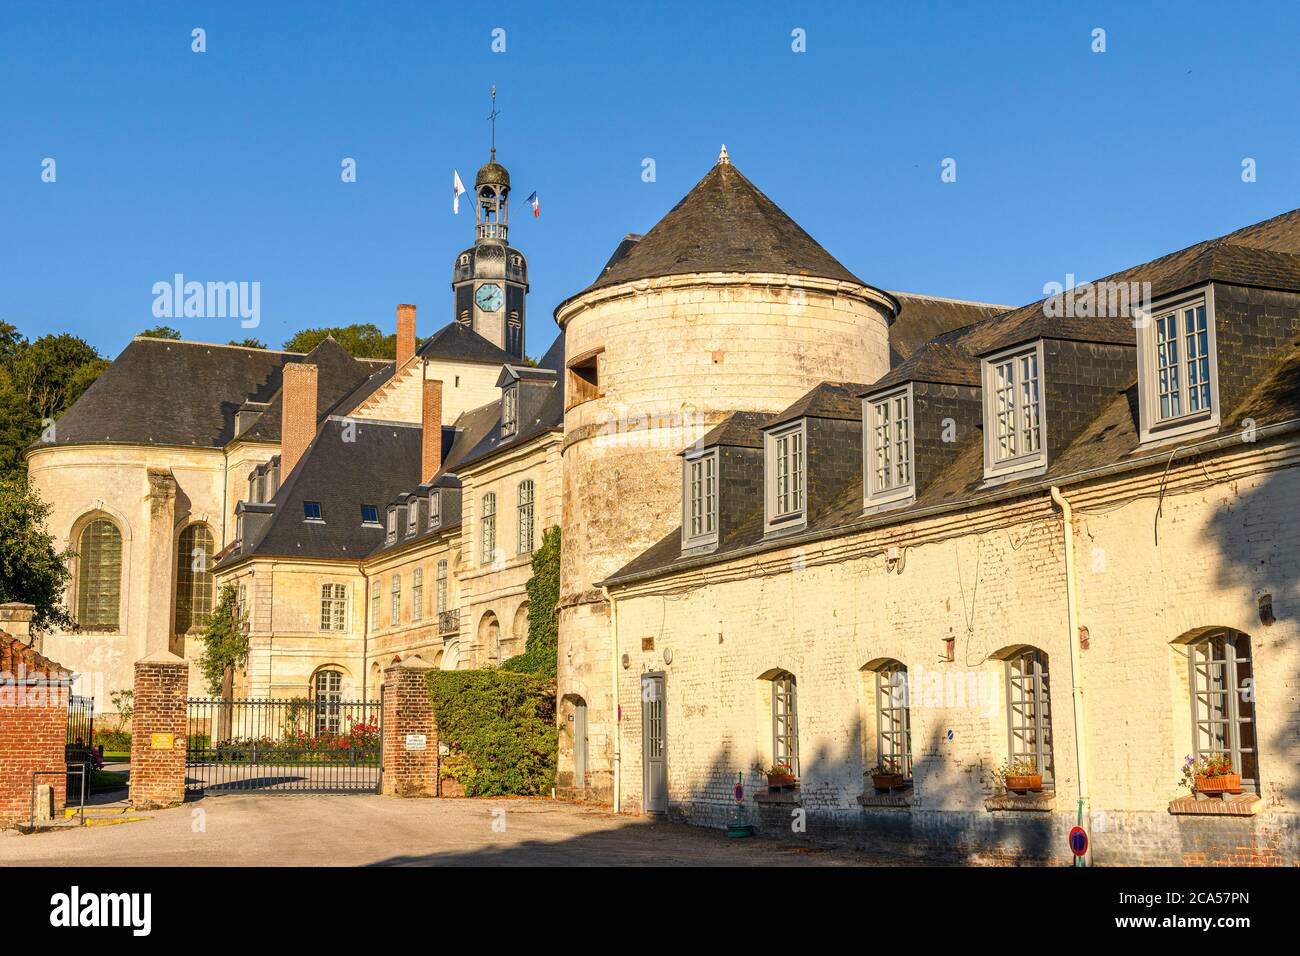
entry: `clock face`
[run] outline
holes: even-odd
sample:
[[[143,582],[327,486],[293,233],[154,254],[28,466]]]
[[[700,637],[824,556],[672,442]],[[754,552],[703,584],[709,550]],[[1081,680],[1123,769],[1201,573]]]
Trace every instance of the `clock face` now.
[[[475,300],[480,309],[489,312],[494,312],[502,306],[502,291],[500,286],[494,283],[486,283],[479,286],[475,294]]]

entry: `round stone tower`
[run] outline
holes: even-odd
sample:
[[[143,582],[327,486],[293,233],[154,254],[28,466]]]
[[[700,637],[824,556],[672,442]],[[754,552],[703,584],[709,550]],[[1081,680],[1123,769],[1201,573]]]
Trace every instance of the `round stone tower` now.
[[[724,148],[717,164],[647,235],[626,238],[594,283],[556,308],[555,317],[565,335],[566,381],[558,692],[563,726],[558,784],[607,800],[611,795],[615,722],[609,606],[597,584],[679,527],[682,450],[733,411],[779,412],[821,381],[870,383],[889,370],[888,328],[899,308],[891,295],[861,282],[731,165]],[[620,643],[637,640],[643,635],[620,635]],[[625,713],[638,713],[625,701]]]

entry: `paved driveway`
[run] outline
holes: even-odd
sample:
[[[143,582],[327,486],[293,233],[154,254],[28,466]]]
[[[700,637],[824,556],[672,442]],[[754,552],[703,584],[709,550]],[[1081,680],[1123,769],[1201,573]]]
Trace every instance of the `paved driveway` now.
[[[848,865],[883,861],[852,853],[786,845],[757,838],[731,841],[721,832],[612,813],[543,799],[448,799],[404,800],[375,796],[311,796],[223,794],[194,801],[177,808],[152,813],[148,821],[21,836],[11,831],[0,834],[0,865],[257,865]]]

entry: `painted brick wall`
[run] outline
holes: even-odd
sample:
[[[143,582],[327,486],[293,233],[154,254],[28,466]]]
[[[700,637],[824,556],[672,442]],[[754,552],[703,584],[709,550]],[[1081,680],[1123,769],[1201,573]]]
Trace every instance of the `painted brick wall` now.
[[[770,686],[758,676],[775,667],[793,672],[798,682],[801,786],[808,834],[994,863],[1023,857],[1066,859],[1065,834],[1075,821],[1078,788],[1060,512],[1044,497],[772,553],[629,589],[618,597],[619,650],[631,659],[619,672],[623,797],[627,809],[639,808],[641,794],[639,672],[667,671],[667,765],[672,812],[694,822],[724,825],[732,813],[729,787],[741,770],[751,793],[765,783],[757,770],[771,762]],[[1237,449],[1169,470],[1068,490],[1074,504],[1080,623],[1089,629],[1089,649],[1079,652],[1096,863],[1296,863],[1300,787],[1300,584],[1300,526],[1292,515],[1300,493],[1300,450],[1280,445]],[[1252,817],[1186,816],[1169,812],[1191,736],[1184,635],[1204,626],[1236,628],[1252,637],[1262,788]],[[1008,752],[1003,669],[997,650],[1029,643],[1048,653],[1057,795],[1051,812],[991,809],[991,771]],[[909,810],[862,809],[863,771],[875,758],[874,690],[864,666],[880,658],[900,659],[910,670],[915,783]],[[763,810],[767,829],[789,830],[787,807]],[[1259,618],[1258,600],[1271,594],[1277,621],[1266,627]],[[903,550],[902,568],[889,569],[883,553],[892,543]],[[939,661],[945,636],[955,638],[955,662]],[[654,652],[640,651],[645,637],[654,637]]]

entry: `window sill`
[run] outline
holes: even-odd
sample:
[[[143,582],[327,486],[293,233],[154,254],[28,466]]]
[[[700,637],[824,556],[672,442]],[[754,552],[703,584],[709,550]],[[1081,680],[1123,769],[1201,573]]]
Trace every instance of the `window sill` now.
[[[912,792],[911,788],[883,793],[872,789],[865,792],[856,798],[859,805],[865,809],[910,809]]]
[[[761,790],[754,793],[753,798],[756,803],[767,805],[783,805],[796,806],[801,803],[801,795],[797,785],[788,789],[774,790]]]
[[[1194,795],[1177,798],[1169,803],[1168,812],[1172,815],[1223,816],[1253,816],[1257,814],[1260,798],[1257,794],[1249,793],[1231,797],[1198,799]]]
[[[1047,472],[1047,462],[1042,459],[1036,459],[1028,463],[1007,467],[999,467],[993,471],[985,470],[983,483],[984,487],[994,487],[1024,478],[1040,477]]]
[[[1027,793],[1023,795],[1008,793],[997,794],[985,800],[986,810],[990,812],[1052,812],[1055,808],[1055,793],[1051,791],[1044,791],[1037,793]]]

